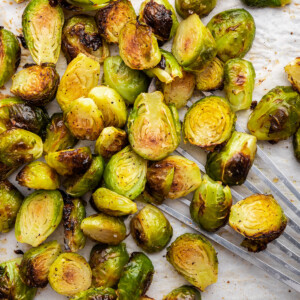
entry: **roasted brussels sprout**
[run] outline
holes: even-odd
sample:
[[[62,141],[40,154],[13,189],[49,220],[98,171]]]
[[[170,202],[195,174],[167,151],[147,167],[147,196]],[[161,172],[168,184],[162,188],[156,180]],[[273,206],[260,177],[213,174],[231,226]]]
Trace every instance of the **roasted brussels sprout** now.
[[[216,251],[210,242],[201,235],[197,234],[186,233],[180,236],[168,247],[167,256],[166,255],[168,261],[176,270],[180,274],[189,282],[202,291],[204,291],[206,287],[216,282],[218,277],[218,261]]]
[[[22,22],[23,34],[28,48],[34,61],[39,65],[46,63],[56,64],[58,60],[60,52],[62,32],[62,29],[64,21],[64,16],[62,8],[58,5],[53,5],[47,0],[31,0],[25,9],[22,16]]]
[[[144,253],[139,252],[135,252],[131,254],[130,259],[128,263],[125,267],[122,275],[120,280],[118,284],[117,294],[119,300],[139,300],[141,296],[144,296],[148,289],[152,281],[154,270],[153,265],[151,261]]]
[[[286,139],[294,134],[298,128],[300,123],[300,95],[290,87],[279,86],[269,91],[264,97],[263,97],[250,116],[248,122],[248,130],[259,140],[265,140],[278,141],[284,139]]]
[[[132,200],[134,200],[144,189],[146,181],[147,161],[142,158],[134,152],[130,146],[124,147],[124,149],[112,156],[105,168],[103,177],[106,187],[111,190]]]
[[[195,191],[193,199],[190,206],[190,212],[192,219],[204,229],[207,231],[213,232],[226,225],[229,217],[230,210],[232,203],[232,198],[230,189],[228,186],[224,187],[221,182],[214,181],[206,175],[204,175],[201,183],[198,189]]]
[[[297,58],[286,66],[285,68],[285,72],[287,73],[289,81],[290,81],[295,90],[297,90],[300,94],[300,57]]]
[[[52,241],[41,245],[35,248],[32,248],[25,253],[19,268],[20,268],[20,275],[22,280],[26,285],[31,287],[42,288],[46,286],[48,282],[48,276],[50,267],[52,264],[61,253],[62,252],[60,244],[56,241]]]
[[[90,264],[92,271],[92,282],[93,286],[98,287],[111,287],[115,286],[118,282],[122,274],[124,266],[129,262],[129,256],[126,247],[126,243],[122,243],[116,246],[109,246],[101,244],[97,244],[92,248],[90,256]]]
[[[256,252],[266,249],[268,243],[280,236],[284,230],[287,224],[287,219],[282,209],[272,195],[266,195],[256,194],[236,203],[231,209],[229,219],[229,225],[235,230],[241,234],[246,238],[242,245],[248,248],[249,251]]]
[[[108,4],[109,0],[90,0],[92,1],[86,0],[58,0],[58,1],[64,9],[77,12],[87,12],[96,10],[100,9],[104,7]]]
[[[100,72],[100,66],[98,62],[92,59],[81,53],[79,53],[76,58],[71,61],[61,79],[58,89],[56,97],[58,103],[64,112],[72,102],[77,99],[81,97],[86,97],[91,89],[96,86],[99,80]]]
[[[140,247],[145,251],[151,253],[160,251],[165,248],[170,241],[172,237],[173,233],[173,228],[168,220],[160,210],[156,207],[152,205],[148,204],[137,214],[132,218],[130,223],[131,233],[136,243]]]
[[[52,234],[59,224],[62,218],[63,210],[63,199],[61,193],[58,191],[50,191],[38,190],[26,197],[18,213],[15,228],[15,235],[18,242],[30,244],[31,246],[36,247],[48,238]]]
[[[215,57],[217,52],[216,43],[210,32],[204,25],[197,14],[193,14],[186,19],[182,21],[179,25],[174,38],[172,48],[172,52],[175,57],[179,63],[181,65],[188,71],[192,71],[197,70],[201,68]]]
[[[48,163],[50,167],[56,169],[57,173],[63,176],[70,176],[75,175],[82,174],[87,171],[91,164],[92,160],[92,155],[89,147],[83,147],[81,148],[75,149],[63,150],[55,152],[50,152],[45,157],[46,162]]]
[[[84,219],[81,224],[81,228],[86,236],[96,241],[110,245],[117,245],[121,242],[126,238],[126,227],[122,219],[104,214],[105,213],[98,213],[100,214],[90,216]]]
[[[0,60],[0,87],[2,87],[12,76],[16,71],[19,65],[21,56],[21,49],[18,41],[14,34],[0,26],[0,51],[1,55]]]
[[[100,63],[104,61],[105,58],[109,56],[109,48],[105,41],[101,37],[98,31],[96,23],[93,17],[85,15],[76,15],[67,20],[67,21],[64,25],[62,35],[62,50],[69,64],[79,53],[82,53],[96,61]]]
[[[284,6],[291,3],[291,0],[242,0],[245,4],[251,7],[277,7]]]
[[[162,299],[165,300],[201,300],[201,295],[199,291],[199,290],[192,286],[185,285],[175,289]]]
[[[161,53],[156,39],[154,35],[153,30],[149,26],[142,24],[137,20],[129,22],[124,26],[120,33],[119,38],[119,53],[126,65],[133,69],[141,70],[153,68],[160,62],[161,58]]]
[[[224,143],[230,138],[235,126],[236,116],[232,111],[228,102],[225,98],[214,96],[208,96],[196,102],[190,107],[185,116],[183,124],[183,129],[184,141],[200,147],[208,151],[214,151],[214,149]]]
[[[120,32],[125,25],[127,23],[136,19],[136,14],[134,8],[129,0],[113,0],[106,6],[98,10],[95,17],[100,35],[105,38],[106,41],[110,43],[119,43],[119,38]]]
[[[217,56],[224,62],[230,59],[235,58],[240,58],[244,57],[246,53],[250,50],[255,36],[255,31],[256,29],[254,20],[251,14],[247,11],[241,8],[237,8],[224,11],[214,16],[210,21],[207,26],[216,41],[217,47]]]
[[[206,172],[213,180],[220,181],[224,184],[229,185],[239,185],[243,184],[247,177],[249,171],[253,163],[255,156],[257,147],[255,142],[257,141],[256,137],[248,134],[235,131],[228,142],[223,149],[219,152],[210,153],[208,156],[205,168],[206,168]]]
[[[215,7],[217,3],[217,0],[176,0],[175,3],[175,7],[177,12],[181,17],[185,19],[186,18],[190,15],[194,13],[198,15],[199,15],[200,18],[207,16]]]
[[[92,278],[92,274],[91,269],[88,263],[85,258],[80,255],[76,253],[62,253],[55,261],[50,267],[50,271],[48,276],[49,282],[52,288],[58,293],[67,296],[73,296],[78,293],[87,290],[91,286]]]
[[[294,154],[297,160],[300,162],[300,127],[296,132],[293,137],[293,144]]]
[[[112,56],[105,59],[103,67],[103,83],[109,86],[117,91],[129,104],[133,104],[136,98],[139,94],[147,91],[150,81],[149,79],[143,72],[129,68],[124,62],[120,56]]]
[[[177,110],[174,105],[168,106],[163,102],[164,98],[162,93],[158,91],[151,93],[143,93],[139,95],[134,104],[134,106],[128,118],[128,133],[129,141],[134,151],[144,158],[151,160],[160,160],[172,153],[178,146],[181,140],[179,116]]]
[[[75,296],[69,299],[74,300],[97,300],[95,299],[102,300],[117,300],[117,296],[115,290],[114,290],[110,288],[105,288],[101,287],[99,288],[91,288],[85,291],[83,291],[75,295]]]

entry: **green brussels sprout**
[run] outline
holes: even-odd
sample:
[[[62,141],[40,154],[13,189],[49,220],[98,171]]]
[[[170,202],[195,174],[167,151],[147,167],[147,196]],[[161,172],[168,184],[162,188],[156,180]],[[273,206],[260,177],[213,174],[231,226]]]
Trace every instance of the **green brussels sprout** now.
[[[69,252],[76,252],[79,250],[84,248],[86,242],[86,238],[82,231],[80,227],[82,220],[86,217],[86,213],[84,205],[80,199],[74,199],[67,197],[64,202],[63,215],[64,236],[64,240],[65,250]]]
[[[33,59],[38,65],[45,63],[49,63],[56,64],[59,57],[61,45],[62,29],[64,21],[64,16],[62,8],[58,5],[53,5],[47,0],[32,0],[26,7],[22,16],[22,22],[23,34],[27,45]]]
[[[171,291],[168,295],[163,298],[163,300],[201,300],[201,295],[199,291],[199,290],[192,286],[184,285]]]
[[[60,244],[56,241],[52,241],[41,245],[35,248],[32,248],[25,253],[19,268],[20,275],[22,280],[27,286],[32,287],[41,288],[45,287],[48,283],[48,276],[50,267],[52,264],[61,253],[62,252]]]
[[[174,151],[178,146],[181,140],[180,131],[180,124],[177,110],[174,105],[168,106],[163,102],[164,98],[162,93],[158,91],[151,93],[143,93],[138,96],[130,113],[128,120],[128,133],[129,141],[134,151],[144,158],[151,160],[159,160],[164,158]]]
[[[129,145],[122,150],[111,157],[105,168],[103,176],[106,187],[111,190],[132,200],[134,200],[144,189],[146,183],[147,161],[142,158],[134,152]]]
[[[294,88],[294,89],[300,93],[300,57],[297,58],[286,66],[285,69],[286,74],[287,72],[288,78],[288,79]]]
[[[117,296],[115,290],[114,290],[110,288],[105,288],[99,287],[101,288],[91,288],[85,291],[83,291],[75,295],[75,296],[69,299],[74,300],[97,300],[95,299],[102,300],[117,300]]]
[[[187,71],[193,71],[201,68],[215,57],[217,52],[216,43],[212,35],[208,29],[204,25],[197,14],[193,14],[186,19],[182,21],[179,25],[174,38],[172,48],[172,52],[179,64],[183,66]]]
[[[226,225],[229,217],[230,210],[232,203],[232,198],[230,189],[228,186],[224,187],[221,182],[214,181],[206,175],[204,175],[201,183],[198,189],[195,191],[193,199],[190,206],[190,212],[192,219],[204,229],[207,231],[213,232]]]
[[[145,251],[151,253],[160,251],[164,249],[170,241],[172,237],[173,233],[173,228],[168,220],[160,210],[156,207],[152,205],[148,204],[137,214],[132,218],[130,223],[131,233],[136,243],[140,247]]]
[[[63,209],[63,199],[61,193],[58,191],[52,191],[38,190],[26,197],[18,213],[15,228],[15,235],[18,242],[30,244],[31,246],[36,247],[46,240],[56,229],[62,219]]]
[[[46,155],[45,158],[46,161],[51,168],[55,169],[57,173],[63,176],[70,176],[75,175],[82,174],[87,171],[91,164],[92,160],[92,155],[89,147],[83,147],[81,148],[75,149],[63,150],[55,152],[51,152]]]
[[[0,181],[0,200],[1,198],[0,205],[0,233],[5,233],[10,231],[14,226],[17,214],[21,205],[23,200],[23,196],[15,186],[11,184],[8,180],[3,180],[5,181]]]
[[[223,184],[228,185],[240,185],[244,183],[247,177],[249,171],[253,163],[255,156],[257,147],[256,144],[257,140],[256,137],[248,134],[235,131],[223,149],[219,152],[210,153],[208,156],[205,168],[208,176],[217,181],[222,181]]]
[[[113,126],[121,128],[126,124],[127,116],[127,110],[126,105],[123,99],[118,92],[113,89],[109,87],[103,86],[99,86],[94,88],[89,92],[88,97],[92,99],[96,104],[103,115],[104,123],[104,127]]]
[[[216,282],[218,277],[218,260],[216,251],[210,242],[202,236],[198,234],[186,233],[177,238],[167,249],[167,260],[176,270],[182,276],[189,282],[202,291],[206,290],[206,287]]]
[[[112,56],[105,59],[103,66],[103,83],[109,86],[117,91],[125,100],[128,104],[133,104],[136,98],[139,94],[147,91],[150,81],[149,79],[143,72],[129,68],[124,62],[120,56]]]
[[[293,136],[293,144],[294,154],[297,160],[300,162],[300,127]]]
[[[177,12],[181,17],[185,19],[186,18],[190,15],[195,13],[195,14],[199,15],[200,18],[207,16],[215,7],[217,3],[217,0],[175,0],[175,7]]]
[[[290,87],[278,86],[271,90],[263,97],[250,116],[248,122],[248,128],[251,134],[252,134],[259,140],[265,140],[278,141],[284,139],[286,139],[294,134],[298,128],[300,123],[300,95]]]
[[[236,115],[232,110],[227,100],[224,98],[216,96],[208,96],[196,102],[190,107],[185,116],[183,124],[183,129],[184,141],[200,147],[208,151],[214,151],[214,149],[229,140],[234,129],[236,119]]]
[[[159,41],[165,42],[169,40],[174,36],[179,23],[174,9],[172,5],[170,4],[168,0],[145,0],[141,5],[139,14],[139,19],[141,22],[146,24],[152,28],[154,34]]]
[[[69,296],[73,296],[80,292],[87,290],[91,286],[92,278],[92,274],[91,269],[88,263],[85,258],[80,255],[76,253],[62,253],[54,262],[51,266],[48,277],[49,282],[53,290],[62,295]]]
[[[36,294],[37,289],[25,285],[21,279],[19,270],[19,266],[21,262],[22,258],[18,258],[8,261],[4,262],[0,264],[0,295],[1,299],[5,300],[9,299],[20,300],[33,300]]]
[[[279,237],[284,230],[287,224],[287,219],[282,209],[272,195],[256,194],[238,202],[234,205],[231,208],[229,219],[229,225],[236,231],[244,236],[246,240],[240,245],[247,247],[250,252],[257,252],[266,249],[268,243]]]
[[[109,215],[118,217],[119,216],[125,216],[131,214],[137,213],[137,207],[135,203],[131,200],[108,189],[101,187],[95,191],[92,195],[92,199],[93,206],[95,206],[99,211]]]
[[[1,55],[0,60],[0,88],[9,80],[16,71],[19,65],[21,57],[21,49],[18,41],[14,34],[0,26],[0,51]]]
[[[100,214],[90,216],[84,219],[81,223],[81,228],[86,236],[98,242],[103,243],[110,245],[117,245],[123,241],[126,237],[126,227],[123,220],[119,218],[107,215],[103,213],[98,213]]]
[[[63,111],[65,111],[72,102],[77,99],[81,97],[86,97],[91,89],[96,86],[99,80],[100,72],[100,65],[97,61],[92,59],[88,57],[82,53],[79,53],[76,58],[71,61],[61,79],[56,96],[57,101]]]
[[[136,14],[134,8],[129,0],[114,0],[116,1],[111,1],[108,5],[98,10],[95,17],[99,32],[104,39],[109,43],[119,43],[119,38],[120,32],[125,25],[127,23],[136,19]]]
[[[277,7],[284,6],[291,3],[291,0],[242,0],[245,4],[251,7]]]
[[[87,12],[97,10],[102,8],[108,5],[109,0],[90,0],[92,1],[86,0],[58,0],[58,1],[63,8],[67,10],[78,12]]]
[[[118,284],[117,294],[119,300],[139,300],[141,296],[144,296],[148,289],[152,281],[153,276],[154,272],[154,268],[151,261],[144,253],[140,252],[133,252],[128,263],[124,268],[123,273]]]
[[[92,271],[92,283],[94,287],[112,287],[116,285],[121,277],[123,270],[124,266],[129,262],[129,256],[126,247],[126,243],[122,243],[116,246],[111,246],[100,244],[95,245],[91,250],[90,259],[90,264]]]
[[[67,21],[64,25],[62,33],[62,50],[69,64],[79,53],[82,53],[96,61],[100,63],[104,61],[105,58],[109,56],[109,48],[105,41],[101,37],[98,31],[96,23],[93,17],[85,15],[76,15],[67,20]]]
[[[159,49],[158,43],[154,35],[152,28],[146,25],[142,24],[138,21],[132,21],[127,23],[122,29],[119,36],[119,53],[126,65],[132,69],[140,70],[149,69],[154,67],[160,62],[161,58],[161,53]]]
[[[255,36],[255,31],[256,29],[254,20],[251,14],[244,9],[238,8],[224,11],[214,16],[207,25],[207,27],[211,32],[216,42],[217,46],[217,56],[224,62],[230,59],[235,58],[240,58],[244,57],[246,53],[250,50]]]

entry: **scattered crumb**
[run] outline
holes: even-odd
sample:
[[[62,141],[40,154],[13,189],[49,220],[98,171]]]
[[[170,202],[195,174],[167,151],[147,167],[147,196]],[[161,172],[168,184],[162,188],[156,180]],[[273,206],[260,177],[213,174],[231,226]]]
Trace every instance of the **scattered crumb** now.
[[[274,178],[273,181],[275,183],[276,183],[280,180],[278,178]]]

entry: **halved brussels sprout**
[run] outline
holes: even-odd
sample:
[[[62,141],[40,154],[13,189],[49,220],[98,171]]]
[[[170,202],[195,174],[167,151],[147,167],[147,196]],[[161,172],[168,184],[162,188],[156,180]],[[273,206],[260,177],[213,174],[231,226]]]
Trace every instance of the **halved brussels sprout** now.
[[[199,291],[199,290],[192,286],[185,285],[175,289],[162,299],[165,300],[201,300],[201,295]]]
[[[150,81],[149,79],[143,72],[129,68],[124,62],[120,56],[112,56],[105,59],[103,67],[103,83],[109,86],[117,91],[129,104],[133,104],[136,98],[139,94],[147,91]]]
[[[75,296],[69,299],[74,300],[97,300],[95,299],[102,300],[117,300],[117,296],[115,290],[114,290],[110,288],[105,288],[99,287],[101,288],[91,288],[85,291],[83,291],[75,295]]]
[[[129,256],[126,247],[126,243],[122,243],[116,246],[111,246],[100,244],[95,245],[91,250],[90,259],[90,264],[92,271],[92,283],[94,287],[112,287],[116,285],[121,277],[123,270],[124,266],[129,262]]]
[[[220,152],[214,152],[209,154],[207,158],[206,167],[206,172],[213,180],[220,181],[224,184],[229,185],[239,185],[243,184],[247,177],[249,171],[253,163],[255,156],[257,147],[256,142],[257,140],[255,136],[235,131],[232,135],[230,139],[225,146]]]
[[[99,32],[104,39],[109,43],[119,43],[119,38],[120,32],[125,25],[127,23],[136,19],[136,14],[134,8],[129,0],[113,0],[106,6],[98,10],[95,17],[97,24]]]
[[[291,3],[291,0],[242,0],[245,4],[251,7],[277,7],[284,6]]]
[[[226,225],[229,217],[230,210],[232,203],[231,189],[228,186],[224,187],[221,182],[214,181],[206,175],[204,175],[201,183],[198,189],[195,191],[193,199],[190,206],[190,212],[192,219],[204,229],[207,231],[213,232]]]
[[[147,161],[142,158],[134,152],[129,145],[122,150],[111,157],[111,158],[106,166],[103,177],[106,187],[111,190],[132,200],[134,200],[144,189],[146,181]]]
[[[95,191],[92,195],[92,203],[99,211],[112,216],[123,216],[136,213],[137,211],[137,207],[135,203],[129,199],[110,190],[102,187]]]
[[[217,52],[216,43],[210,32],[204,25],[197,14],[193,14],[186,19],[182,21],[179,25],[174,38],[172,48],[172,52],[179,64],[183,66],[187,71],[193,71],[201,68],[215,57]]]
[[[36,247],[48,238],[52,234],[59,224],[62,219],[63,209],[63,199],[61,193],[58,191],[50,191],[38,190],[26,197],[18,213],[15,228],[15,235],[18,242],[30,244],[31,246]]]
[[[229,219],[229,225],[235,230],[244,236],[247,239],[240,245],[247,247],[250,252],[257,252],[266,249],[268,243],[279,237],[284,230],[287,224],[287,219],[282,209],[272,195],[255,194],[247,198],[236,203],[231,209]]]
[[[100,214],[90,216],[84,219],[81,224],[81,228],[86,236],[96,241],[110,245],[117,245],[121,242],[126,238],[126,227],[123,220],[119,218],[107,215],[103,213],[98,213]]]
[[[62,295],[69,296],[73,296],[78,293],[87,290],[91,286],[92,278],[92,274],[91,269],[88,263],[85,258],[80,255],[76,253],[62,253],[55,261],[50,267],[50,271],[48,276],[49,282],[52,288],[58,293]]]
[[[0,181],[0,197],[1,201],[0,202],[0,233],[4,233],[9,232],[13,228],[18,212],[23,200],[23,196],[15,186],[11,184],[8,180],[3,180],[5,181]]]
[[[207,16],[215,7],[217,3],[217,0],[175,0],[175,7],[177,12],[181,17],[185,19],[186,18],[194,13],[198,15],[199,15],[200,18]]]
[[[214,149],[229,140],[234,129],[236,119],[236,115],[232,111],[228,101],[224,98],[216,96],[208,96],[196,102],[190,107],[185,116],[183,124],[183,129],[184,141],[200,147],[208,151],[214,151]]]
[[[300,123],[300,95],[290,87],[278,86],[267,93],[255,108],[249,118],[248,123],[248,130],[259,140],[265,140],[278,141],[284,139],[286,139],[294,134],[298,128]]]
[[[104,123],[104,127],[113,126],[121,128],[125,125],[127,118],[127,110],[126,105],[123,99],[118,92],[113,89],[109,87],[103,86],[99,86],[94,88],[89,92],[88,97],[92,99],[96,104],[103,115]]]
[[[151,93],[143,93],[139,95],[134,104],[134,106],[128,118],[128,133],[129,141],[134,151],[144,158],[151,160],[160,160],[172,153],[178,146],[181,140],[180,131],[180,124],[177,110],[174,105],[169,107],[163,102],[164,98],[162,93],[158,91]]]
[[[22,281],[28,286],[33,287],[38,287],[42,288],[46,286],[48,282],[48,276],[50,267],[52,264],[61,253],[62,252],[60,244],[56,241],[52,241],[41,245],[35,248],[32,248],[25,253],[19,268]]]
[[[2,87],[12,76],[16,71],[19,65],[21,57],[21,49],[18,41],[14,34],[0,26],[0,54],[1,52],[0,61],[0,87]]]
[[[297,160],[300,162],[300,127],[296,132],[293,137],[293,144],[294,154]]]
[[[79,53],[82,53],[96,61],[100,63],[104,61],[105,58],[109,56],[109,48],[105,41],[101,37],[98,31],[96,23],[93,17],[85,15],[76,15],[67,20],[67,21],[64,25],[62,35],[62,50],[69,64]]]
[[[131,233],[136,243],[140,247],[145,251],[151,253],[160,251],[165,248],[170,241],[172,237],[173,233],[173,228],[168,220],[160,210],[156,207],[152,205],[147,205],[142,209],[132,218],[130,223]]]
[[[135,300],[139,300],[141,296],[144,296],[148,289],[152,281],[153,276],[154,272],[154,268],[151,261],[144,253],[140,252],[133,252],[128,263],[125,267],[122,275],[118,285],[117,295],[119,300],[129,300],[127,299]]]
[[[109,0],[91,0],[93,1],[85,0],[58,0],[58,1],[63,8],[67,10],[78,12],[87,12],[97,10],[102,8],[108,5]]]
[[[91,89],[96,86],[99,80],[100,72],[100,64],[96,61],[88,57],[82,53],[79,53],[76,58],[71,61],[61,79],[56,96],[57,101],[63,111],[65,111],[72,102],[77,99],[81,97],[86,97]]]
[[[216,282],[218,278],[218,260],[216,252],[214,248],[210,242],[202,236],[198,234],[186,233],[176,239],[167,250],[167,260],[176,270],[182,276],[189,282],[202,291],[206,290],[206,287]]]
[[[62,29],[64,21],[64,16],[62,8],[58,5],[51,5],[50,0],[32,0],[26,7],[22,16],[22,22],[23,34],[27,45],[33,59],[38,65],[45,63],[51,63],[56,64],[59,57],[61,45]]]
[[[126,65],[133,69],[141,70],[153,68],[160,62],[161,58],[161,53],[158,44],[151,27],[141,24],[138,20],[129,22],[124,26],[120,33],[119,38],[119,53]]]
[[[45,159],[49,166],[57,171],[57,173],[63,176],[70,176],[75,175],[82,174],[87,171],[91,164],[92,160],[92,156],[90,148],[86,147],[75,149],[63,150],[55,152],[51,152],[46,155]]]
[[[217,56],[224,62],[230,59],[235,58],[240,58],[244,57],[246,53],[250,50],[255,36],[255,31],[256,29],[254,20],[251,14],[244,9],[238,8],[224,11],[214,16],[207,25],[207,27],[211,32],[213,36],[216,41],[217,47]]]
[[[300,94],[300,57],[298,57],[290,63],[285,67],[285,72],[287,73],[288,77],[288,79],[296,91],[297,90]]]

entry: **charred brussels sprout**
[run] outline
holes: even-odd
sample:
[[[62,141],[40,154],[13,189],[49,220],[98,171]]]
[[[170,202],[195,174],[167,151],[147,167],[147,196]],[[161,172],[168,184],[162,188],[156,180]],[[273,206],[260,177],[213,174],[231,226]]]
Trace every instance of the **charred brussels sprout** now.
[[[98,287],[111,287],[115,286],[118,282],[122,274],[124,266],[129,262],[129,256],[126,247],[126,243],[122,243],[116,246],[109,246],[101,244],[97,244],[92,248],[90,256],[90,264],[92,271],[92,282],[93,286]]]
[[[111,157],[111,158],[106,166],[103,177],[104,177],[104,181],[107,188],[119,194],[134,200],[144,189],[146,181],[147,161],[142,158],[134,152],[129,145],[122,150]]]
[[[284,6],[291,3],[291,0],[242,0],[245,4],[251,7],[277,7]]]
[[[83,291],[77,294],[73,297],[72,296],[71,300],[97,300],[95,299],[102,300],[117,300],[117,296],[115,290],[114,290],[110,288],[105,288],[99,287],[101,288],[91,288],[85,291]]]
[[[201,235],[197,234],[186,233],[180,236],[168,247],[167,256],[166,255],[168,261],[176,270],[180,274],[189,282],[202,291],[206,290],[206,287],[216,282],[218,277],[218,261],[216,252],[212,244]]]
[[[62,218],[63,208],[63,199],[59,191],[36,191],[26,197],[18,213],[15,228],[15,235],[18,242],[30,244],[31,246],[36,247],[48,238],[52,234],[59,224]]]
[[[204,175],[201,184],[197,190],[195,191],[193,199],[190,206],[190,211],[192,219],[204,229],[211,232],[216,231],[220,228],[226,225],[229,217],[230,210],[232,203],[232,198],[230,189],[228,186],[224,187],[221,182],[216,182],[211,179],[206,175]]]
[[[31,287],[42,288],[46,286],[48,282],[48,276],[50,267],[52,264],[61,253],[62,251],[60,245],[57,241],[54,241],[43,244],[36,248],[32,248],[24,254],[22,261],[20,265],[20,275],[23,281],[26,285]]]
[[[50,4],[49,0],[31,0],[23,12],[22,21],[23,32],[26,43],[33,59],[38,65],[45,63],[51,63],[56,64],[58,60],[60,52],[62,32],[62,29],[64,21],[64,16],[62,8],[58,5],[55,6]]]
[[[256,151],[256,137],[245,133],[238,132],[234,132],[232,136],[223,149],[219,152],[209,153],[206,164],[206,173],[214,180],[221,181],[225,184],[230,185],[239,185],[243,184],[247,177],[249,171],[253,163],[255,157]]]
[[[165,300],[201,300],[201,295],[199,291],[199,290],[192,286],[185,285],[175,289],[162,299]]]
[[[243,58],[250,49],[254,40],[256,27],[252,15],[247,11],[243,9],[238,8],[225,11],[218,14],[213,17],[208,24],[207,27],[211,32],[216,41],[217,47],[217,56],[224,62],[230,59],[235,58]]]
[[[52,288],[58,293],[67,296],[73,296],[78,293],[87,290],[91,285],[92,278],[92,274],[91,269],[85,258],[80,255],[76,253],[62,253],[55,261],[50,267],[50,271],[48,276],[49,282]]]
[[[278,141],[289,137],[294,134],[299,126],[300,118],[300,95],[290,87],[282,87],[278,86],[270,91],[263,97],[250,116],[248,122],[248,130],[259,140],[265,140]]]
[[[298,129],[294,135],[293,138],[293,144],[294,154],[297,160],[300,162],[300,129]]]
[[[202,68],[206,63],[210,61],[215,57],[217,52],[216,43],[210,32],[204,25],[197,14],[193,14],[186,19],[182,21],[179,25],[174,38],[172,48],[172,52],[175,57],[181,66],[182,65],[186,70],[191,71],[196,70]]]
[[[139,300],[141,296],[144,296],[148,289],[152,281],[154,270],[153,265],[151,261],[144,253],[138,252],[133,252],[128,263],[125,267],[122,275],[118,285],[117,295],[119,300]]]
[[[256,194],[236,203],[231,209],[229,219],[229,225],[235,230],[244,236],[245,239],[242,245],[248,248],[249,251],[256,252],[266,249],[268,243],[280,236],[284,230],[287,224],[287,219],[282,209],[272,195],[266,195]]]
[[[295,90],[297,90],[300,94],[300,57],[297,58],[286,66],[285,68],[285,72],[287,73],[289,81],[290,81]]]
[[[210,96],[202,99],[193,104],[186,113],[183,124],[183,133],[185,142],[189,142],[194,145],[196,145],[208,151],[214,151],[214,149],[224,143],[230,138],[235,126],[236,116],[232,111],[228,102],[225,98],[214,96]]]
[[[215,7],[217,3],[217,0],[176,0],[175,3],[176,10],[179,15],[183,18],[187,18],[190,15],[194,13],[198,15],[199,15],[200,18],[207,16]]]

